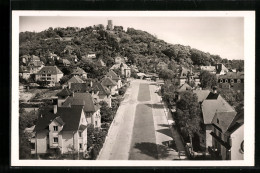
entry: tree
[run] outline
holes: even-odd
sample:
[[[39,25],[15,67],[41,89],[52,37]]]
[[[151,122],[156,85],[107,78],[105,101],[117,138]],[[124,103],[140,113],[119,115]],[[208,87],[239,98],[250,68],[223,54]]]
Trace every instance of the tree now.
[[[174,78],[175,77],[175,73],[171,70],[167,69],[164,69],[160,70],[159,74],[159,78],[162,78],[164,80],[169,80],[170,78],[170,80]]]
[[[200,128],[201,117],[201,113],[200,108],[196,94],[193,93],[189,91],[185,91],[180,93],[180,100],[176,102],[178,103],[176,104],[177,110],[177,115],[176,119],[181,130],[185,137],[189,137],[189,139],[192,147],[192,139],[195,133],[199,132]]]
[[[103,101],[99,103],[101,107],[100,110],[101,117],[101,121],[102,123],[105,122],[112,122],[112,121],[114,117],[113,118],[113,113],[111,109],[112,108],[109,108],[107,103]]]
[[[217,80],[216,75],[209,73],[211,72],[206,71],[202,71],[200,75],[200,79],[201,87],[204,88],[212,88],[212,87],[217,85]]]
[[[67,75],[63,76],[60,80],[60,84],[62,85],[66,83],[71,77],[70,75]]]

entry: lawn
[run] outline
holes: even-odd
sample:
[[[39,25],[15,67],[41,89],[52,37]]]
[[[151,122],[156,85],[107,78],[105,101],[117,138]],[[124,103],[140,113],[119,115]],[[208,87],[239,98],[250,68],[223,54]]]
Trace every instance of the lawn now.
[[[138,104],[136,108],[136,112],[133,130],[131,145],[129,157],[129,160],[154,160],[158,158],[158,148],[155,142],[156,142],[155,132],[153,119],[152,108],[144,104]]]
[[[141,83],[139,87],[138,100],[139,101],[149,101],[151,100],[150,93],[149,85],[147,84],[143,84]]]

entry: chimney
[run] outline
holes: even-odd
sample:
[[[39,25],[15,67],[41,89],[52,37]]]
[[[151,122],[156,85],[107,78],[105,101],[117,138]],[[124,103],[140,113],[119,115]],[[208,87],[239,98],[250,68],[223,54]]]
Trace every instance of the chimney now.
[[[57,113],[57,109],[58,105],[57,107],[58,99],[56,98],[57,97],[53,98],[53,113],[56,114]]]
[[[215,85],[213,88],[213,93],[216,94],[217,92],[217,87]]]

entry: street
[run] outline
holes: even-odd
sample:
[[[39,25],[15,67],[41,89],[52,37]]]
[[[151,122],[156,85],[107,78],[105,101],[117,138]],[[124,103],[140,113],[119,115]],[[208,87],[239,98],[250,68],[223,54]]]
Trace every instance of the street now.
[[[155,82],[151,82],[144,80],[133,80],[130,85],[125,94],[125,98],[122,102],[112,123],[103,148],[98,156],[98,160],[168,160],[179,159],[178,151],[184,150],[184,147],[178,133],[170,128],[168,121],[172,119],[167,110],[161,101],[161,97],[155,92],[158,88]],[[168,146],[171,142],[172,146]]]

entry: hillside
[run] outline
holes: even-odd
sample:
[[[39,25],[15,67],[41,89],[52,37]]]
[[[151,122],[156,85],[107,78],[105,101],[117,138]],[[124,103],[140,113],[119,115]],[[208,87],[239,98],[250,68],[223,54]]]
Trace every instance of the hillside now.
[[[102,24],[94,26],[91,26],[84,28],[66,27],[68,28],[50,28],[44,31],[38,33],[32,32],[21,32],[19,37],[20,45],[19,56],[30,54],[39,56],[44,63],[48,63],[47,55],[51,52],[59,56],[59,57],[71,60],[71,56],[77,56],[81,61],[81,57],[92,52],[96,53],[97,58],[102,59],[109,68],[114,64],[114,57],[118,55],[121,56],[128,57],[128,64],[132,65],[136,65],[141,72],[156,72],[158,62],[164,62],[170,66],[178,64],[189,68],[191,67],[196,68],[201,65],[213,65],[216,63],[222,63],[229,68],[236,68],[243,71],[244,61],[242,60],[232,60],[223,59],[219,56],[204,52],[190,47],[177,44],[169,44],[144,31],[136,30],[133,28],[129,28],[125,31],[122,26],[115,26],[112,31],[107,31]],[[70,41],[68,37],[73,39]]]

